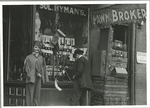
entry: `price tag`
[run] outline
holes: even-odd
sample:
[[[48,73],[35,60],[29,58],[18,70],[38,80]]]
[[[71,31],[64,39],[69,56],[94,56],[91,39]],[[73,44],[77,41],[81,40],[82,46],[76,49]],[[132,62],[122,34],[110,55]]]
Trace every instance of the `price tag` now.
[[[142,52],[137,52],[137,62],[139,63],[146,64],[147,57],[146,53]]]

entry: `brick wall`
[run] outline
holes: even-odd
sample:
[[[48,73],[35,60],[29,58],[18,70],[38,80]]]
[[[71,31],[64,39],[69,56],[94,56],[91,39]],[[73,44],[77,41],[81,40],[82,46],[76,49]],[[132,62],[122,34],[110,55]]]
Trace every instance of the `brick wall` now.
[[[146,88],[147,90],[146,85],[146,64],[140,64],[136,62],[138,61],[135,61],[135,69],[136,67],[135,72],[135,104],[138,105],[146,105],[147,103],[147,95],[146,91],[147,93]],[[141,29],[136,29],[136,52],[144,52],[145,54],[146,50],[146,25],[145,22]]]
[[[91,6],[91,10],[98,10],[99,9],[108,7],[114,5],[112,4],[100,4],[98,5],[93,5]]]
[[[99,46],[100,36],[100,28],[93,28],[92,30],[91,28],[90,35],[90,46],[89,50],[90,48],[89,54],[90,52],[90,59],[89,57],[90,61],[93,53],[93,51],[94,51],[98,50]]]

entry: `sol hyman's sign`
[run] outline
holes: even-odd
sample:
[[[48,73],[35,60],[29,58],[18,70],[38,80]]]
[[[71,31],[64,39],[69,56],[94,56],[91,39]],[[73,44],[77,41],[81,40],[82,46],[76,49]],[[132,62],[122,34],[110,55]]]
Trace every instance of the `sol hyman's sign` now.
[[[146,5],[141,5],[143,4],[137,5],[139,4],[135,5],[129,5],[123,4],[125,5],[118,5],[113,7],[107,8],[109,9],[99,10],[99,12],[95,12],[91,13],[93,14],[92,18],[93,24],[104,25],[108,25],[113,23],[126,22],[134,20],[142,19],[146,18]]]
[[[84,17],[87,17],[88,15],[88,10],[84,8],[78,7],[67,5],[41,5],[36,7],[39,7],[37,8],[41,10],[52,11],[58,11],[58,12],[72,15],[76,15]]]

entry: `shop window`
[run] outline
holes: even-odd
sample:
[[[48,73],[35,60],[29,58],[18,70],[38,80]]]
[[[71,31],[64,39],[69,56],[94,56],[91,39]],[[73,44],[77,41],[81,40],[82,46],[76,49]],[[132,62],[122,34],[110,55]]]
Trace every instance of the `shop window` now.
[[[128,34],[127,30],[128,26],[120,25],[116,25],[112,27],[114,28],[114,29],[113,40],[113,41],[117,40],[124,44],[127,44],[127,39],[128,41],[127,37],[128,39],[127,32]]]
[[[9,21],[9,26],[5,29],[9,30],[8,33],[4,39],[7,39],[3,41],[5,42],[5,44],[4,46],[5,50],[3,51],[8,54],[6,58],[6,54],[5,56],[7,63],[4,64],[5,67],[7,67],[7,81],[22,81],[22,79],[21,75],[23,71],[24,60],[25,58],[30,52],[31,43],[30,43],[32,38],[31,35],[32,23],[31,22],[31,6],[22,6],[16,5],[18,6],[13,5],[15,6],[7,6],[9,10],[7,12],[5,8],[4,9],[3,13],[9,13],[9,14],[8,18],[6,15],[6,19],[10,20]],[[5,71],[4,74],[6,74]],[[6,34],[5,32],[4,34]],[[7,52],[6,50],[7,48]]]
[[[97,59],[97,63],[101,65],[99,66],[101,67],[93,65],[92,71],[96,73],[93,74],[97,74],[97,73],[103,76],[103,74],[106,75],[110,76],[110,75],[115,67],[124,68],[125,68],[124,71],[126,71],[128,64],[128,54],[129,36],[129,29],[128,25],[115,25],[109,28],[102,28],[100,31],[100,39],[99,50],[102,50],[99,52],[99,56],[100,54],[102,55],[94,59],[96,61]],[[102,68],[101,73],[100,73],[97,71],[95,71]],[[103,55],[106,55],[102,52],[106,52],[107,57],[103,57]],[[109,64],[110,66],[109,68],[108,65],[102,65],[106,63],[105,62]],[[93,53],[96,54],[96,53],[97,52]],[[102,60],[105,59],[105,61]],[[99,62],[98,60],[99,58]],[[126,72],[125,74],[127,74]],[[98,52],[97,53],[98,55]],[[101,63],[102,62],[104,63]]]
[[[7,66],[7,60],[8,52],[7,54],[8,44],[8,22],[9,10],[9,6],[3,6],[3,65],[6,66]],[[6,72],[7,71],[7,67],[2,68],[5,69],[2,71]],[[4,76],[6,76],[5,73]]]
[[[129,74],[125,71],[129,71],[125,69],[127,69],[128,61],[128,44],[129,46],[128,37],[128,26],[126,25],[116,25],[114,26],[113,27],[113,37],[112,41],[113,39],[111,46],[111,63],[112,67],[116,67],[115,68],[116,73],[118,71],[120,71],[126,75]],[[116,70],[120,68],[124,68],[124,70]],[[112,73],[113,73],[112,69],[111,72]]]
[[[41,41],[43,44],[42,50],[42,54],[46,61],[47,73],[49,80],[46,82],[53,81],[56,75],[59,81],[67,82],[71,81],[73,73],[74,67],[74,61],[73,54],[75,49],[78,48],[80,48],[85,51],[84,52],[85,56],[87,54],[88,38],[88,23],[87,14],[86,17],[82,16],[84,12],[84,10],[82,10],[82,15],[80,15],[78,14],[79,10],[81,9],[78,9],[78,12],[76,8],[72,8],[71,6],[62,6],[61,9],[65,9],[70,10],[68,9],[75,9],[71,11],[71,12],[76,11],[77,13],[78,15],[73,14],[69,14],[69,12],[68,10],[66,14],[65,11],[67,10],[53,11],[55,8],[54,4],[53,6],[36,6],[35,21],[35,40],[37,41]],[[53,46],[50,45],[50,43],[56,30],[56,29],[60,29],[66,36],[67,37],[60,36],[58,42],[58,48],[59,50],[57,54],[54,54],[53,50]]]

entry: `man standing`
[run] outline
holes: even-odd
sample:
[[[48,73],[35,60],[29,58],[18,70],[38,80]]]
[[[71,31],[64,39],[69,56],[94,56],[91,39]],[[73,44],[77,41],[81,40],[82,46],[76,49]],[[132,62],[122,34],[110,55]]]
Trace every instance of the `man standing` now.
[[[25,61],[24,62],[24,69],[26,73],[26,105],[29,106],[38,106],[38,105],[40,98],[41,82],[41,78],[44,83],[45,81],[46,73],[46,66],[44,58],[40,55],[40,53],[41,43],[36,41],[34,47],[34,52],[26,57]],[[49,79],[47,78],[46,78],[47,81]]]
[[[87,105],[86,99],[86,95],[87,91],[93,89],[93,86],[91,78],[91,70],[90,66],[91,67],[89,62],[88,61],[83,55],[83,51],[79,49],[75,50],[73,57],[74,56],[76,58],[75,65],[75,70],[76,72],[74,76],[73,75],[74,83],[73,92],[72,94],[71,101],[70,105],[74,106],[79,105],[85,105],[83,106]]]

